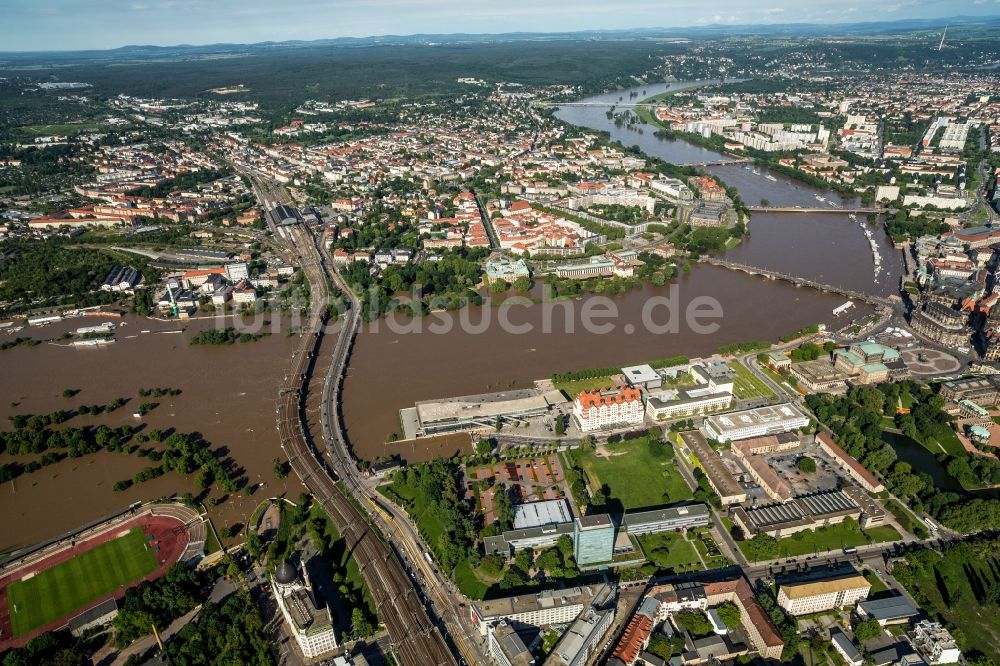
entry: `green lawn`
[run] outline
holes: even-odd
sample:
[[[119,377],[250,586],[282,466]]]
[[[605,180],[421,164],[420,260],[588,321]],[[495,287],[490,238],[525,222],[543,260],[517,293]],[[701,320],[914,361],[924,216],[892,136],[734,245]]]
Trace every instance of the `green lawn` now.
[[[901,536],[892,526],[879,526],[863,531],[855,521],[850,521],[843,523],[821,527],[815,530],[807,530],[778,540],[778,553],[777,558],[798,556],[833,551],[875,543],[900,540]],[[737,542],[746,555],[749,551],[749,541]]]
[[[621,502],[623,509],[629,510],[675,503],[692,499],[692,492],[681,475],[672,457],[655,458],[650,452],[645,437],[605,446],[610,456],[600,457],[593,451],[579,451],[579,460],[592,491],[606,484],[610,489],[610,498]]]
[[[869,596],[872,597],[888,590],[888,586],[871,570],[866,570],[862,573],[865,578],[871,585]]]
[[[554,382],[555,389],[562,390],[570,399],[574,399],[581,391],[588,390],[590,391],[603,388],[607,388],[615,385],[610,375],[600,377],[568,381],[566,382]]]
[[[667,570],[677,573],[693,571],[700,571],[704,568],[692,543],[678,534],[671,531],[644,535],[637,537],[648,560],[662,570]]]
[[[13,582],[6,590],[11,612],[12,628],[14,636],[20,636],[78,610],[84,610],[87,604],[126,585],[133,583],[156,569],[158,562],[141,529],[134,528],[127,534],[108,542],[22,581]]]
[[[903,529],[911,533],[921,539],[927,538],[928,532],[922,523],[914,515],[895,499],[890,499],[883,502],[884,507],[892,514]]]
[[[758,378],[754,375],[740,362],[734,360],[729,363],[735,374],[734,385],[734,392],[737,398],[744,399],[759,397],[770,398],[774,396],[773,392]]]
[[[454,573],[454,577],[456,584],[463,594],[473,600],[479,600],[484,597],[490,586],[479,578],[468,560],[467,559],[460,562],[456,567]]]

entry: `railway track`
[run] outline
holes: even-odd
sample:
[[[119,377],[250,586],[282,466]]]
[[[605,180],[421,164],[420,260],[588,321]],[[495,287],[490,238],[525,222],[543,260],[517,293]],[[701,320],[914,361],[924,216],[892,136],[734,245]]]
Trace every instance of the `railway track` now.
[[[331,274],[310,231],[302,226],[286,227],[289,240],[298,256],[311,288],[309,323],[294,356],[294,362],[280,389],[277,409],[279,437],[292,469],[335,523],[357,563],[391,639],[394,654],[401,663],[416,666],[453,666],[456,661],[440,632],[426,612],[418,592],[406,573],[396,553],[384,541],[342,489],[338,474],[326,462],[311,436],[305,410],[309,382],[328,321],[327,307],[332,302],[328,279]],[[335,348],[333,362],[335,367],[344,362],[359,321],[358,311],[352,308],[345,313]]]

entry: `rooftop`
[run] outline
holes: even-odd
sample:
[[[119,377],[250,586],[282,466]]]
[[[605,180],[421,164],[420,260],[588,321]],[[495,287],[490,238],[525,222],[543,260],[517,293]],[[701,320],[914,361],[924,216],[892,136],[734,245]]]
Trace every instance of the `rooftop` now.
[[[831,579],[798,583],[782,583],[781,588],[789,599],[798,599],[864,588],[870,588],[871,584],[859,574]]]
[[[567,502],[563,499],[533,502],[517,505],[514,510],[514,530],[571,522],[572,518]]]

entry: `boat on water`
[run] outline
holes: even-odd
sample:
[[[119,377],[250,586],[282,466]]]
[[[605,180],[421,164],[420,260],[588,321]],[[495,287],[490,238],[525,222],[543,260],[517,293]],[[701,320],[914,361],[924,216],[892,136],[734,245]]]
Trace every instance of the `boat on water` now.
[[[769,180],[775,182],[777,182],[777,178],[770,174],[766,174],[765,177]]]

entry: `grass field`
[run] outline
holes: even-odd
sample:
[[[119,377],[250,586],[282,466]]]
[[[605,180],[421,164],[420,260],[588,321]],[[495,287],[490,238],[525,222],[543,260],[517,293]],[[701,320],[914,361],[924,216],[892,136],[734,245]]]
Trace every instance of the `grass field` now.
[[[857,522],[850,521],[804,531],[778,540],[779,557],[794,557],[816,553],[821,553],[866,545],[872,543],[879,543],[899,540],[901,536],[893,526],[879,526],[862,531]],[[737,543],[749,558],[749,541],[741,541]]]
[[[655,458],[650,452],[645,437],[604,447],[612,454],[607,457],[599,457],[592,451],[579,451],[579,461],[593,490],[606,483],[610,489],[610,498],[619,501],[625,510],[670,504],[692,499],[693,495],[680,473],[672,457]]]
[[[695,545],[685,539],[679,534],[672,532],[664,532],[644,535],[638,537],[643,550],[649,560],[661,570],[667,570],[676,573],[683,573],[693,571],[700,571],[704,568],[695,549]]]
[[[600,377],[591,378],[554,383],[555,388],[562,391],[571,399],[575,398],[581,391],[588,390],[593,390],[610,387],[616,384],[609,375]]]
[[[773,393],[761,380],[751,373],[749,369],[739,362],[734,360],[729,363],[735,374],[734,385],[734,392],[737,398],[744,399],[759,397],[768,398],[773,397]]]
[[[159,564],[141,529],[133,528],[128,534],[101,545],[71,559],[39,573],[26,580],[14,582],[6,590],[11,611],[12,629],[15,636],[22,635],[77,610],[82,610],[88,603],[116,590],[123,585],[133,583],[156,569]]]

